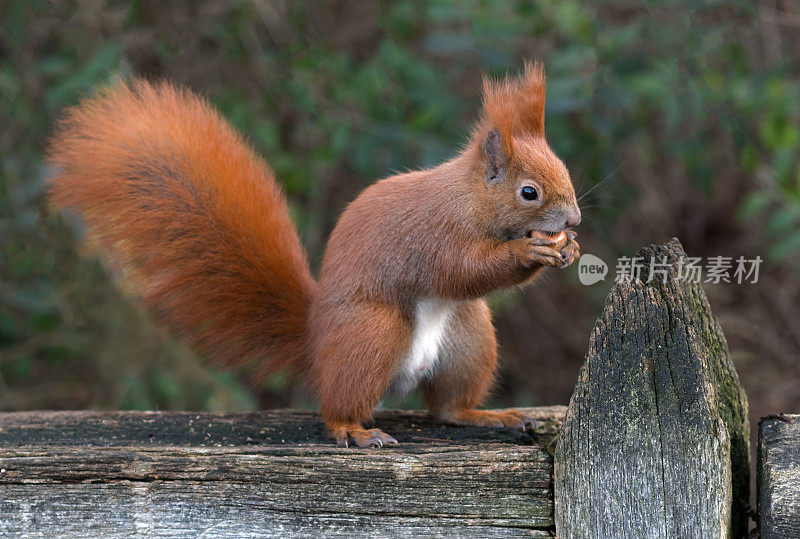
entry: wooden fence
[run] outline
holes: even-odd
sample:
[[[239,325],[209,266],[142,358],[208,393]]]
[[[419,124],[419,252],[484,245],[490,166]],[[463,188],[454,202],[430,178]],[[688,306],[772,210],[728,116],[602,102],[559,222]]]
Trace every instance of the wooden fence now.
[[[502,429],[443,426],[421,412],[388,411],[377,414],[375,423],[395,435],[401,444],[381,449],[344,449],[331,445],[316,414],[290,410],[240,414],[168,412],[21,412],[0,414],[0,536],[85,536],[114,537],[136,535],[195,537],[290,535],[321,537],[339,535],[400,536],[737,537],[748,534],[749,467],[747,405],[722,334],[700,286],[675,279],[682,250],[677,240],[641,250],[642,261],[668,262],[670,278],[615,283],[592,335],[590,350],[568,407],[555,406],[526,409],[539,421],[533,435]],[[794,416],[775,416],[760,423],[758,517],[762,537],[800,537],[800,425]]]

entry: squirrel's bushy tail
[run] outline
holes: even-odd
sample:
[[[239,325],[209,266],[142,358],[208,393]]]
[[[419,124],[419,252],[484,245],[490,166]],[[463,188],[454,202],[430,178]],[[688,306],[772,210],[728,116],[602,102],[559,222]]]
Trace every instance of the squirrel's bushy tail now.
[[[47,157],[59,169],[50,186],[50,198],[57,206],[77,210],[88,227],[89,235],[160,319],[219,364],[236,365],[262,359],[261,375],[282,367],[301,371],[305,364],[304,339],[308,306],[316,287],[284,197],[270,169],[208,103],[190,93],[170,85],[135,80],[112,85],[68,112],[52,141]]]

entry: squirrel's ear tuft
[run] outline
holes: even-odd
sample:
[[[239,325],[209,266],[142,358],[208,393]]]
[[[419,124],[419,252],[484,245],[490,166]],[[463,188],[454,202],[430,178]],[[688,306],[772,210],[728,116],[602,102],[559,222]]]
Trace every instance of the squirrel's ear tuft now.
[[[506,160],[500,133],[497,129],[493,129],[488,132],[483,142],[482,148],[487,160],[486,175],[486,181],[490,183],[502,180],[504,176],[506,164]]]
[[[485,77],[483,83],[483,105],[484,119],[494,128],[499,131],[507,159],[511,158],[513,150],[513,136],[525,135],[544,136],[544,112],[546,85],[543,64],[538,61],[526,62],[523,74],[517,77],[508,77],[502,80],[495,80]]]

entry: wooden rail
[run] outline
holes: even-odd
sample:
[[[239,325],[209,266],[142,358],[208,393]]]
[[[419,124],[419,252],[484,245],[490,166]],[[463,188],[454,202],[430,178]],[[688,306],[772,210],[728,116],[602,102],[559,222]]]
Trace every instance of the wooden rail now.
[[[614,285],[591,337],[591,346],[568,408],[556,406],[525,409],[540,422],[532,435],[505,429],[443,426],[421,412],[388,411],[377,414],[375,425],[393,434],[401,444],[380,449],[337,448],[327,438],[319,419],[314,413],[288,410],[243,414],[124,412],[25,412],[0,414],[0,536],[96,536],[165,535],[176,537],[291,535],[447,536],[672,537],[742,537],[748,532],[748,446],[747,401],[729,357],[726,342],[700,286],[676,278],[683,250],[677,240],[639,251],[643,266],[654,260],[669,267],[667,280],[634,279]],[[800,537],[800,428],[794,417],[776,417],[760,424],[759,507],[762,537]]]
[[[222,536],[375,534],[509,536],[552,535],[552,456],[548,453],[565,411],[564,406],[525,409],[539,421],[533,436],[508,429],[445,427],[419,412],[385,412],[377,415],[376,424],[394,435],[401,444],[381,449],[346,449],[331,445],[316,414],[289,410],[242,414],[127,412],[25,412],[0,414],[0,536],[26,535],[48,537],[69,535],[115,537],[135,534],[179,537]]]

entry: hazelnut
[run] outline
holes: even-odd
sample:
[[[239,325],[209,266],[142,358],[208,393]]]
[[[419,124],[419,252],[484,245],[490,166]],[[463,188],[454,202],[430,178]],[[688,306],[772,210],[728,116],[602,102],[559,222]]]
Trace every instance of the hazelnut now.
[[[535,237],[544,238],[554,243],[553,248],[558,251],[561,251],[566,245],[568,241],[568,237],[564,231],[562,231],[557,234],[552,235],[537,231],[533,231],[531,234],[531,237]]]

